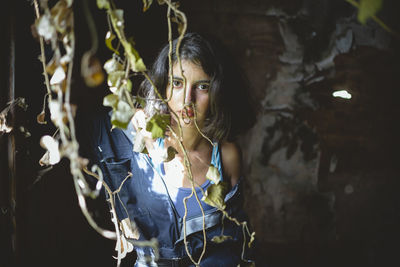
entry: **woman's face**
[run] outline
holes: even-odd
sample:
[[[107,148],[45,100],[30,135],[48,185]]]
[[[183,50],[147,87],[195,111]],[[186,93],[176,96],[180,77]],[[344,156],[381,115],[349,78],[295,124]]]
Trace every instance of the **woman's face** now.
[[[170,109],[176,113],[179,116],[182,127],[195,127],[194,122],[195,111],[196,113],[197,123],[200,128],[203,127],[209,107],[209,100],[210,78],[203,70],[201,66],[187,60],[182,60],[182,67],[183,73],[186,79],[186,93],[184,87],[184,82],[179,65],[176,61],[173,66],[173,76],[172,91],[169,83],[167,87],[167,98],[171,98],[168,104]]]

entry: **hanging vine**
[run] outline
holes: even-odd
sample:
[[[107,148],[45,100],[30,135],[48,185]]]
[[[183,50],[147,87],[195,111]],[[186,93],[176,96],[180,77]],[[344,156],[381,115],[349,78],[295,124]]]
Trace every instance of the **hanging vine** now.
[[[133,174],[129,173],[114,193],[103,180],[103,175],[99,167],[94,165],[88,170],[88,160],[79,156],[79,146],[75,133],[74,116],[75,108],[70,102],[72,69],[75,52],[74,16],[72,8],[73,0],[59,0],[50,8],[47,0],[40,0],[40,8],[37,0],[34,1],[36,17],[35,27],[39,37],[44,78],[47,92],[44,97],[44,103],[49,107],[51,120],[57,128],[57,136],[43,136],[40,143],[47,151],[40,161],[40,165],[53,165],[58,163],[63,156],[70,160],[70,169],[81,210],[91,226],[104,237],[116,240],[117,266],[121,264],[121,259],[132,249],[132,245],[152,247],[155,255],[154,261],[158,259],[158,243],[156,239],[145,241],[133,240],[128,233],[137,233],[136,225],[130,220],[119,221],[116,214],[115,205],[117,199],[124,206],[118,194],[124,184]],[[153,140],[164,137],[167,130],[176,141],[183,154],[184,166],[192,187],[192,194],[184,199],[185,213],[183,219],[184,242],[186,251],[192,263],[199,267],[207,246],[204,211],[196,191],[190,161],[182,139],[182,129],[178,115],[169,109],[171,115],[158,112],[148,119],[142,111],[136,109],[138,103],[144,106],[142,97],[132,95],[132,74],[141,74],[152,86],[158,98],[144,100],[162,102],[167,105],[169,99],[164,99],[146,72],[146,67],[136,48],[132,39],[126,37],[124,30],[124,10],[118,8],[112,0],[97,0],[97,7],[105,11],[109,27],[105,40],[105,44],[113,54],[111,58],[104,63],[103,67],[107,75],[107,83],[111,93],[104,97],[102,105],[112,107],[111,123],[113,127],[126,128],[134,116],[142,119],[141,123],[135,125],[137,134],[133,143],[135,152],[148,153],[151,157],[166,161],[171,160],[177,152],[171,147],[167,148],[161,153],[153,148]],[[232,218],[225,209],[224,199],[228,188],[226,182],[220,182],[218,169],[211,165],[206,175],[213,183],[203,194],[203,201],[222,212],[222,222],[227,219],[242,227],[244,240],[241,258],[244,260],[244,250],[246,245],[250,247],[254,239],[255,233],[250,232],[246,222],[239,222],[236,218]],[[81,58],[81,74],[88,86],[99,86],[105,78],[99,60],[95,57],[98,47],[98,35],[89,8],[85,0],[83,6],[91,36],[92,46]],[[179,35],[176,47],[177,63],[183,78],[184,90],[186,90],[186,79],[184,75],[179,51],[181,42],[186,32],[187,22],[185,14],[179,10],[179,4],[170,0],[158,0],[158,5],[167,5],[167,14],[169,53],[169,79],[172,90],[172,22],[176,23]],[[186,231],[187,206],[186,200],[194,195],[201,211],[202,217],[203,248],[197,262],[189,252]],[[86,197],[96,198],[103,186],[108,195],[115,232],[100,228],[87,210]],[[44,53],[44,42],[49,43],[53,52],[53,58],[47,62]],[[91,189],[83,173],[98,179],[95,189]],[[222,242],[232,237],[224,235],[222,230],[221,235],[213,238],[213,242]],[[45,124],[45,104],[42,111],[37,118],[38,123]],[[171,116],[178,122],[178,132],[174,131],[170,126]],[[153,0],[143,0],[143,11],[149,10]],[[195,124],[201,135],[214,145],[208,137]]]

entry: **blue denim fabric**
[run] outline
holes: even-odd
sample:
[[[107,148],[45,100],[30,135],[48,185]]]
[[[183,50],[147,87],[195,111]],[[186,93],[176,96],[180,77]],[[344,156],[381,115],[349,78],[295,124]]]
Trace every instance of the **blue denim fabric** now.
[[[125,181],[118,195],[115,199],[117,216],[121,220],[128,217],[135,222],[139,229],[140,235],[139,240],[147,240],[154,237],[158,239],[160,258],[166,259],[187,258],[183,240],[183,221],[179,217],[169,196],[166,187],[162,178],[152,165],[147,155],[133,152],[131,139],[134,134],[132,127],[125,131],[118,129],[111,130],[110,118],[108,114],[92,121],[93,125],[89,143],[93,150],[94,160],[102,169],[105,181],[113,191],[117,190],[130,171],[133,175]],[[222,214],[214,208],[206,211],[205,219],[207,238],[207,252],[201,263],[201,266],[237,266],[240,260],[242,240],[243,236],[242,228],[225,219],[224,224],[224,235],[228,235],[233,238],[220,244],[213,243],[211,239],[215,236],[221,235],[222,227],[221,220]],[[186,219],[186,225],[189,252],[196,258],[200,256],[203,246],[202,223],[202,215]],[[241,208],[242,204],[242,197],[239,183],[228,193],[225,199],[228,213],[240,221],[245,220],[246,217]],[[135,248],[138,255],[155,255],[151,248]],[[143,266],[143,263],[137,262],[135,266]]]

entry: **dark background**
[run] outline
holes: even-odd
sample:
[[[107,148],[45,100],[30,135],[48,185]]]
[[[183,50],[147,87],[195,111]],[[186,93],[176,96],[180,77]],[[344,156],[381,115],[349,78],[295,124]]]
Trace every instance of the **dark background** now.
[[[292,1],[182,0],[181,9],[187,14],[189,31],[200,31],[218,36],[244,70],[252,86],[251,91],[261,106],[255,127],[239,140],[243,150],[246,185],[245,206],[257,234],[257,266],[375,266],[398,265],[400,261],[397,256],[400,233],[399,156],[398,106],[400,77],[399,40],[371,21],[364,26],[358,23],[355,9],[343,0],[313,0]],[[39,145],[40,136],[54,133],[54,126],[36,124],[36,116],[41,111],[45,89],[39,57],[39,42],[32,37],[30,27],[34,20],[34,8],[29,1],[6,1],[1,18],[1,35],[0,109],[6,106],[9,95],[11,69],[15,72],[15,97],[24,97],[29,106],[26,112],[16,107],[14,113],[14,132],[0,136],[0,266],[115,266],[114,241],[107,240],[91,229],[80,211],[69,170],[69,162],[65,159],[44,174],[38,163],[44,151]],[[142,13],[142,0],[118,0],[117,6],[124,9],[127,35],[133,35],[139,52],[149,67],[159,49],[167,40],[166,7],[156,3],[146,12]],[[72,102],[78,105],[78,113],[91,113],[101,109],[102,97],[108,93],[105,85],[95,88],[87,88],[80,79],[79,60],[83,52],[91,46],[81,1],[74,1],[77,51],[74,73]],[[107,27],[105,14],[95,6],[95,1],[89,1],[98,31],[100,45],[98,55],[103,62],[112,56],[103,43]],[[377,15],[394,30],[400,32],[397,0],[384,0],[384,7]],[[104,201],[91,201],[90,208],[100,225],[112,229]],[[332,91],[347,89],[353,96],[351,101],[332,97]],[[10,46],[13,33],[15,37],[15,69],[10,68]],[[15,172],[10,172],[8,153],[15,151]],[[124,260],[124,266],[133,266],[134,254]],[[18,129],[24,127],[32,134],[28,138]],[[14,142],[15,149],[9,149],[9,142]]]

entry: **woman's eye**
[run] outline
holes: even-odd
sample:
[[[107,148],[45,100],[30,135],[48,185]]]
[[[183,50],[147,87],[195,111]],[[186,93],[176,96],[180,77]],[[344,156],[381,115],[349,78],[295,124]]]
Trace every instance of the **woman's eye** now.
[[[182,87],[182,82],[177,80],[174,80],[173,82],[173,86],[176,88],[178,88]]]
[[[200,90],[205,91],[203,90],[208,90],[210,86],[208,85],[210,84],[199,84],[197,88]]]

